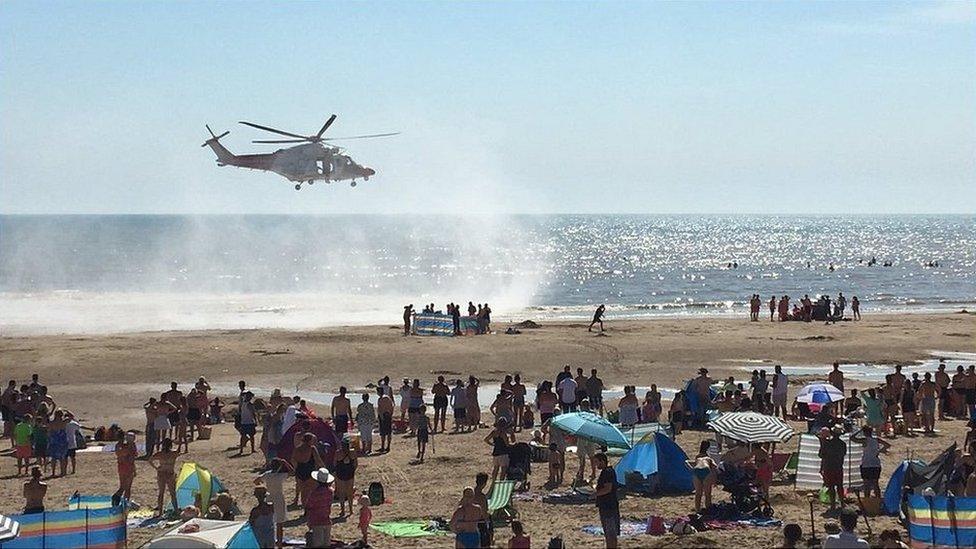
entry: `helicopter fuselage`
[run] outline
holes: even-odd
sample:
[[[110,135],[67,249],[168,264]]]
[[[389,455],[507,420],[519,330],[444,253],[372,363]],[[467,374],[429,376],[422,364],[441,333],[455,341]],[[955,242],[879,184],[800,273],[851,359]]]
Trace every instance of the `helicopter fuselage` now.
[[[372,169],[358,164],[347,155],[341,154],[339,149],[325,146],[319,143],[304,144],[278,150],[272,153],[258,154],[234,155],[220,144],[215,137],[204,143],[211,147],[217,155],[217,166],[232,166],[274,172],[293,182],[327,181],[327,182],[362,179],[366,180],[376,172]]]

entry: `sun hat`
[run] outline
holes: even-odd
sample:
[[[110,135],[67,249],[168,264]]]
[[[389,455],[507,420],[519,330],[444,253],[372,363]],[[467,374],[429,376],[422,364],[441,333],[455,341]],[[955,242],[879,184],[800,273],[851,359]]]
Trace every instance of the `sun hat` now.
[[[335,479],[334,477],[327,468],[323,467],[311,473],[311,477],[318,482],[324,484],[329,484],[333,483]]]

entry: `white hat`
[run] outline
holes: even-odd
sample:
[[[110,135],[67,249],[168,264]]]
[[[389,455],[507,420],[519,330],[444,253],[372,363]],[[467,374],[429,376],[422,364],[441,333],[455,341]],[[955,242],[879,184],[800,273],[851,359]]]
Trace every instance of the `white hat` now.
[[[311,473],[311,477],[318,482],[325,484],[329,484],[333,483],[335,479],[328,469],[323,467]]]

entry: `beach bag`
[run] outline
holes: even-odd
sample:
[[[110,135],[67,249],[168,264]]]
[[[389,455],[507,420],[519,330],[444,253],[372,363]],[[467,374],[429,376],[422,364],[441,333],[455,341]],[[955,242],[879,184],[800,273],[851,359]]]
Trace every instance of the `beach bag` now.
[[[198,430],[198,440],[210,440],[212,432],[212,428],[208,426],[201,426]]]
[[[650,516],[647,521],[645,533],[649,535],[663,535],[667,533],[663,517],[659,516]]]
[[[374,482],[369,483],[367,493],[371,506],[377,506],[383,504],[385,501],[385,497],[383,485],[379,482]]]

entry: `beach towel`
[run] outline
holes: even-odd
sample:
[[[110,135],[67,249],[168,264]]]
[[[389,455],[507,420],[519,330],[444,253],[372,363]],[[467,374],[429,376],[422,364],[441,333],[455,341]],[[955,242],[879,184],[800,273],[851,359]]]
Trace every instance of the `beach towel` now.
[[[629,520],[621,520],[620,525],[620,532],[619,537],[632,537],[644,535],[646,531],[646,527],[645,523]],[[603,526],[591,525],[580,528],[585,533],[596,536],[604,536]]]
[[[375,522],[370,525],[373,529],[390,536],[397,538],[434,536],[451,534],[450,532],[431,527],[431,522],[422,520],[408,520],[404,521]]]

